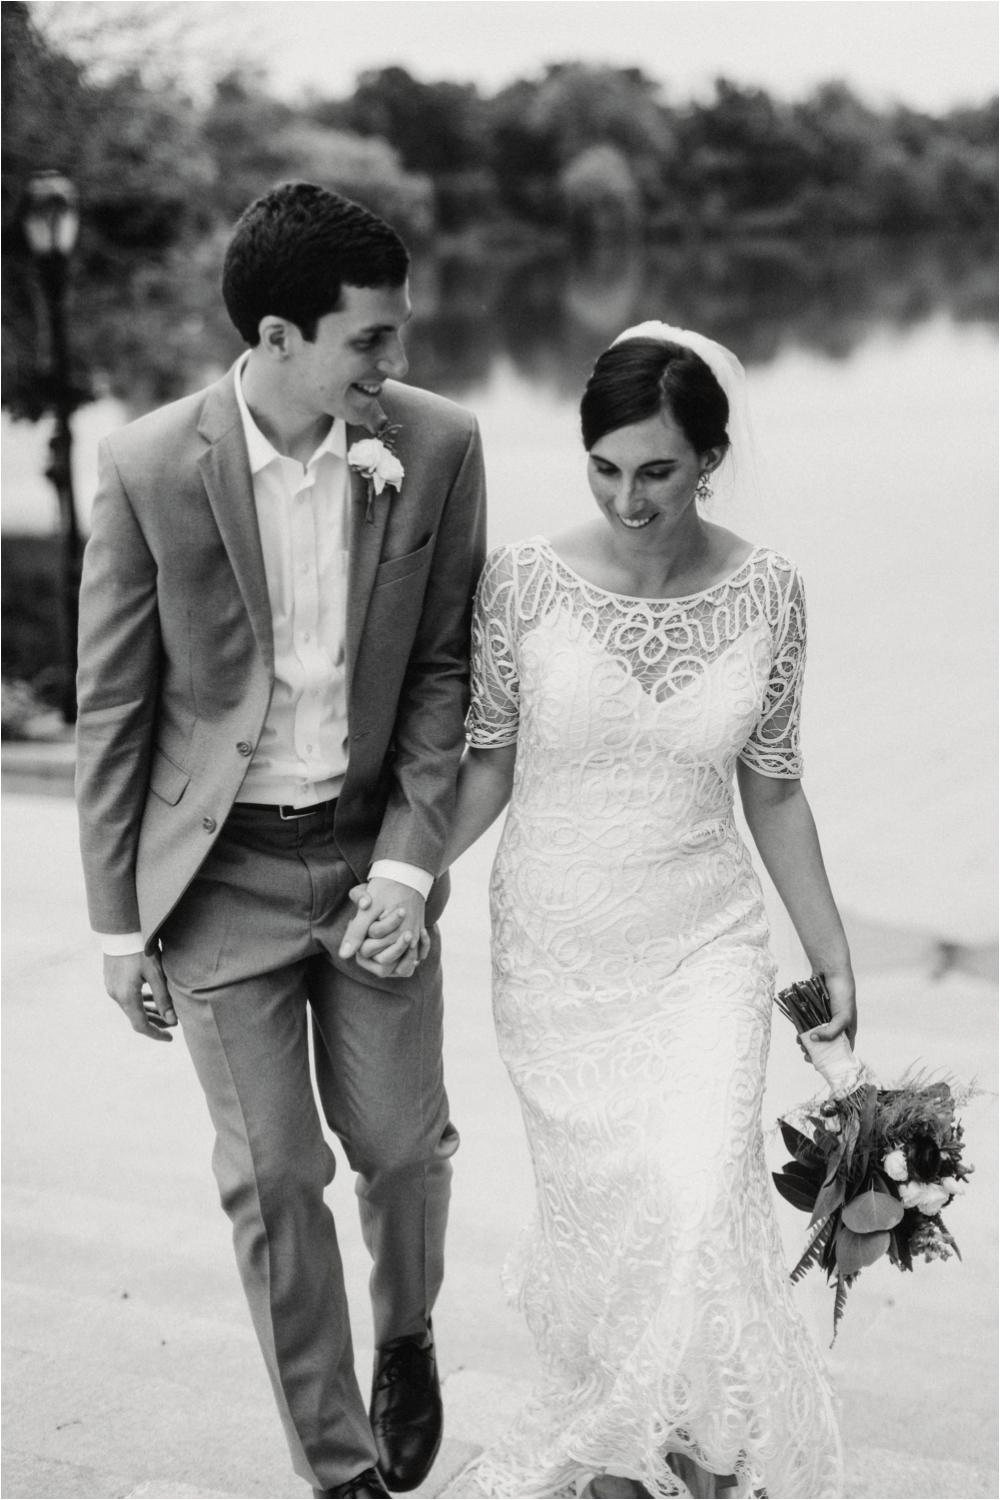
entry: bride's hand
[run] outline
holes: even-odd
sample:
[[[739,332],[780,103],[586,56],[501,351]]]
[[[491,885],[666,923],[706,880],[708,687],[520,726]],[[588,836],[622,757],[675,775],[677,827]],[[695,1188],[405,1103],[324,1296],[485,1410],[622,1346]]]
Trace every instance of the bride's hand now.
[[[846,1034],[850,1047],[854,1047],[858,1024],[854,975],[850,970],[839,973],[824,971],[824,977],[829,995],[832,1018],[830,1022],[809,1031],[808,1036],[814,1042],[828,1042],[842,1034]]]
[[[363,941],[358,951],[360,957],[371,959],[378,957],[380,962],[388,962],[389,956],[387,951],[396,941],[395,936],[402,924],[403,913],[388,917],[378,924],[373,923],[369,930],[369,937]],[[421,927],[416,957],[418,963],[426,958],[430,950],[431,940],[427,927]],[[400,945],[401,955],[406,945]]]
[[[369,923],[365,937],[358,947],[355,957],[370,960],[375,960],[384,965],[394,964],[404,953],[409,944],[400,942],[399,935],[406,913],[402,907],[388,909]],[[349,896],[361,912],[367,910],[372,904],[366,883],[362,883],[350,889]],[[414,962],[419,963],[427,957],[431,945],[430,934],[422,925]]]

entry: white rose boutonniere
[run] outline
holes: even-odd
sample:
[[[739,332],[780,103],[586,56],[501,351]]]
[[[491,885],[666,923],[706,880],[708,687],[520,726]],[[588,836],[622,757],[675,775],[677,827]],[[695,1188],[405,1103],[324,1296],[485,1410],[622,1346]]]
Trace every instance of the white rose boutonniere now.
[[[389,486],[399,491],[404,477],[404,468],[394,450],[394,437],[400,428],[385,424],[374,437],[358,441],[352,445],[347,454],[348,464],[365,478],[368,488],[368,500],[366,510],[366,521],[371,524],[374,519],[374,499]]]

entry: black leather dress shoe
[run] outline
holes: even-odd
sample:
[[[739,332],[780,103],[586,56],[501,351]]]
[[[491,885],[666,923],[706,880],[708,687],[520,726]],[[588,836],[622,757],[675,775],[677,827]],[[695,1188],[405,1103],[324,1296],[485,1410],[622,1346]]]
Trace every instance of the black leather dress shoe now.
[[[388,1500],[389,1494],[375,1468],[369,1468],[343,1484],[332,1488],[313,1490],[313,1496],[320,1500],[349,1500],[349,1497],[359,1497],[359,1500],[367,1500],[371,1497]]]
[[[443,1411],[433,1341],[420,1335],[397,1338],[376,1351],[370,1418],[379,1458],[379,1469],[392,1492],[406,1492],[419,1486],[430,1470],[439,1450],[442,1435]]]

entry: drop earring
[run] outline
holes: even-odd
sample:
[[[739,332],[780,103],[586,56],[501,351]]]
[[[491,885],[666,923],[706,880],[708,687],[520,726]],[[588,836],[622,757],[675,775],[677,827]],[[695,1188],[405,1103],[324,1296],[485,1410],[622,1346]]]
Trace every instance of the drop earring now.
[[[710,471],[706,470],[700,472],[695,491],[695,498],[699,501],[706,503],[711,499],[714,493],[710,478]]]

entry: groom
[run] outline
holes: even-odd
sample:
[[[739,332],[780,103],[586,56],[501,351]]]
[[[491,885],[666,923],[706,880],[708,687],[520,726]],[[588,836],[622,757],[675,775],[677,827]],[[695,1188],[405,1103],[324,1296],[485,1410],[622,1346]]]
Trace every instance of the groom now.
[[[179,1017],[217,1131],[213,1163],[244,1286],[297,1472],[322,1496],[383,1496],[421,1483],[440,1445],[441,1409],[430,1314],[441,1283],[451,1157],[458,1145],[441,1076],[442,991],[436,922],[447,897],[447,877],[435,878],[452,809],[467,699],[469,608],[485,548],[481,441],[472,415],[443,399],[395,383],[408,369],[399,334],[409,315],[407,251],[393,229],[361,207],[305,182],[272,189],[243,212],[226,253],[222,295],[249,350],[217,384],[137,420],[104,442],[81,597],[77,797],[91,922],[103,941],[106,987],[139,1033],[164,1040]],[[363,1234],[371,1254],[376,1360],[370,1411],[358,1391],[336,1228],[322,1195],[335,1170],[317,1115],[316,1095],[356,1174]],[[403,934],[372,959],[358,953],[362,940],[398,926]],[[367,898],[352,919],[350,888],[367,879]],[[308,1020],[314,1037],[315,1094],[308,1057]]]

